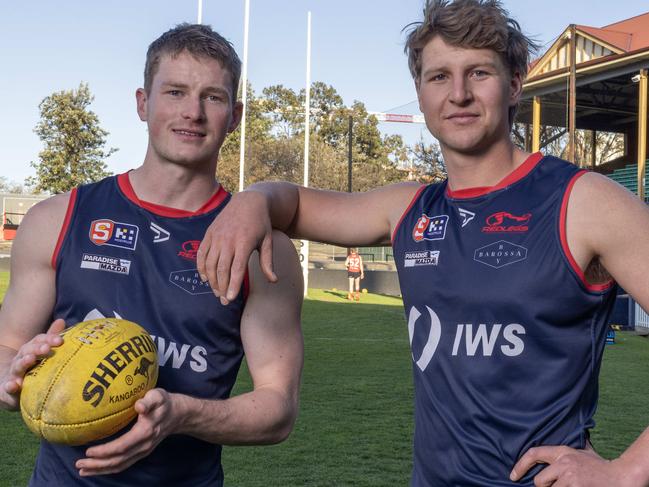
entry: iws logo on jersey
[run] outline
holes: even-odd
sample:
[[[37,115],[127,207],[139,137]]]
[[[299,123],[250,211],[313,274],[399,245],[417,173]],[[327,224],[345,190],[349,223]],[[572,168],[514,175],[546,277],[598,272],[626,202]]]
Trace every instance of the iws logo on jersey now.
[[[201,280],[197,269],[190,269],[188,270],[174,271],[170,273],[169,282],[173,284],[191,295],[209,294],[213,293],[208,282],[204,282]]]
[[[129,274],[131,262],[130,260],[106,256],[84,253],[81,261],[80,268],[110,272],[127,275]]]
[[[441,324],[438,316],[432,309],[426,306],[430,320],[430,327],[426,342],[421,349],[420,357],[415,360],[415,348],[420,348],[413,346],[413,341],[415,337],[415,326],[421,314],[417,308],[412,306],[409,313],[408,324],[409,339],[412,352],[412,357],[419,369],[423,372],[430,362],[439,344],[441,335]]]
[[[170,367],[174,369],[180,369],[187,370],[187,368],[196,373],[203,373],[207,371],[207,349],[203,346],[176,342],[164,337],[151,334],[151,337],[156,345],[158,353],[158,362],[160,367]]]
[[[108,219],[99,219],[91,222],[89,237],[94,244],[100,246],[104,245],[127,249],[135,251],[139,230],[138,226],[120,222],[115,222]]]
[[[196,240],[191,240],[189,241],[185,241],[182,245],[182,249],[177,255],[191,261],[197,261],[197,255],[198,249],[200,245],[200,241]]]
[[[153,222],[150,222],[150,230],[154,233],[154,237],[153,242],[158,243],[164,242],[169,240],[170,236],[170,232]]]
[[[440,215],[432,217],[423,214],[418,220],[413,230],[412,235],[415,242],[420,242],[424,240],[432,241],[435,240],[444,240],[448,219],[448,215]]]
[[[499,268],[527,259],[528,248],[502,240],[475,250],[473,259],[493,268]]]
[[[186,369],[188,366],[193,372],[200,373],[204,373],[207,369],[207,349],[203,346],[175,342],[167,338],[150,334],[157,348],[158,362],[160,367],[166,366],[175,369]],[[146,378],[151,364],[147,362],[141,361],[134,375],[144,375]],[[104,318],[106,317],[96,308],[87,313],[82,321]],[[113,314],[117,319],[122,319],[119,313],[113,310]]]
[[[405,252],[404,257],[404,268],[429,265],[436,266],[438,265],[440,251],[432,251],[426,250],[424,251],[409,251]]]
[[[485,221],[487,225],[482,228],[482,232],[489,233],[523,233],[529,230],[528,224],[533,214],[528,213],[518,216],[505,211],[500,211],[488,216]]]
[[[461,223],[462,228],[463,228],[474,219],[475,215],[475,213],[469,211],[462,208],[458,208],[458,214],[459,212],[461,219],[462,217],[462,225]]]
[[[442,325],[439,317],[430,307],[425,306],[427,313],[423,314],[413,305],[408,313],[408,328],[412,357],[419,369],[424,372],[439,348],[441,353],[448,354],[452,357],[490,357],[496,355],[515,357],[521,355],[526,347],[522,337],[527,333],[525,327],[517,323],[510,323],[506,325],[499,323],[480,323],[476,325],[469,323],[456,323],[452,350],[449,350],[450,340],[442,345]],[[451,338],[451,333],[445,333],[445,337]],[[426,331],[427,320],[431,327]]]

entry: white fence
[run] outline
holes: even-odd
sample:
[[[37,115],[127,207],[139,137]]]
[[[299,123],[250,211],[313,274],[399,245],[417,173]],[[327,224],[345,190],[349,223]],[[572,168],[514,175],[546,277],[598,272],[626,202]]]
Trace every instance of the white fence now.
[[[649,331],[649,314],[642,308],[640,306],[636,301],[635,304],[635,324],[636,328],[641,328]]]

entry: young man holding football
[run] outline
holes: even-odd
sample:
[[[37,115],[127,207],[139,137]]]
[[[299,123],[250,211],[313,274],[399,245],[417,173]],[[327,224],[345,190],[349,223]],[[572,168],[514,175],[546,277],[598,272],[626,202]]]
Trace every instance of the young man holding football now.
[[[321,191],[283,183],[260,183],[235,196],[231,205],[215,220],[199,250],[199,271],[225,303],[235,296],[251,250],[258,247],[266,277],[281,283],[270,262],[271,228],[283,229],[291,236],[346,246],[392,245],[403,295],[412,353],[415,390],[414,486],[642,486],[649,485],[649,429],[645,431],[620,457],[608,462],[596,454],[588,438],[597,402],[598,377],[616,281],[645,308],[649,310],[649,260],[637,257],[649,255],[649,212],[642,202],[606,177],[582,171],[565,161],[519,150],[512,142],[509,133],[527,69],[530,42],[496,0],[430,0],[422,20],[409,33],[406,49],[421,109],[432,134],[439,140],[448,172],[448,180],[427,186],[405,183],[356,194]]]
[[[18,409],[22,379],[26,371],[63,341],[57,332],[78,322],[103,316],[119,317],[136,322],[147,329],[157,345],[160,367],[158,385],[135,404],[138,417],[130,429],[92,446],[72,447],[42,442],[30,486],[73,485],[223,485],[220,444],[268,444],[282,441],[290,432],[296,417],[303,350],[299,319],[302,294],[300,272],[295,250],[288,237],[276,232],[272,260],[282,279],[280,286],[270,285],[262,276],[256,259],[251,259],[249,284],[233,298],[233,307],[225,307],[200,280],[196,270],[196,249],[209,223],[227,205],[230,197],[214,178],[219,150],[227,134],[233,131],[240,121],[243,106],[236,99],[241,63],[230,43],[206,26],[183,24],[165,33],[148,47],[144,86],[136,91],[138,115],[148,125],[149,141],[144,163],[135,170],[53,197],[34,207],[25,217],[13,247],[11,282],[0,313],[0,403],[5,409]],[[250,392],[229,398],[244,352],[255,388]],[[99,267],[93,263],[108,260],[120,265]]]

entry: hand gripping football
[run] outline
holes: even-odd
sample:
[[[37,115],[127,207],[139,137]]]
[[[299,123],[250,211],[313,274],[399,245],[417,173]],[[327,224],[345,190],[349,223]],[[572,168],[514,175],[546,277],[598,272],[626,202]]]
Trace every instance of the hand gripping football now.
[[[134,403],[156,385],[158,374],[157,350],[148,332],[135,323],[121,319],[103,318],[82,322],[67,329],[61,334],[64,340],[61,346],[53,348],[50,356],[42,360],[25,374],[20,401],[21,413],[26,424],[32,432],[50,442],[77,445],[100,439],[115,433],[128,424],[136,415]]]

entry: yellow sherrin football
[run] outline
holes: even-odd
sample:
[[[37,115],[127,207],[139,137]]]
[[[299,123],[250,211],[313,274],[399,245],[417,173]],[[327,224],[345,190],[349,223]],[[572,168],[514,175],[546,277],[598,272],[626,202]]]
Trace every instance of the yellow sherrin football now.
[[[158,364],[156,347],[151,337],[145,329],[135,323],[121,319],[103,318],[82,322],[67,329],[61,335],[65,342],[59,347],[53,348],[51,355],[42,360],[25,374],[20,403],[22,416],[26,424],[32,432],[50,442],[77,445],[104,438],[118,431],[129,423],[136,415],[133,404],[157,383]]]

